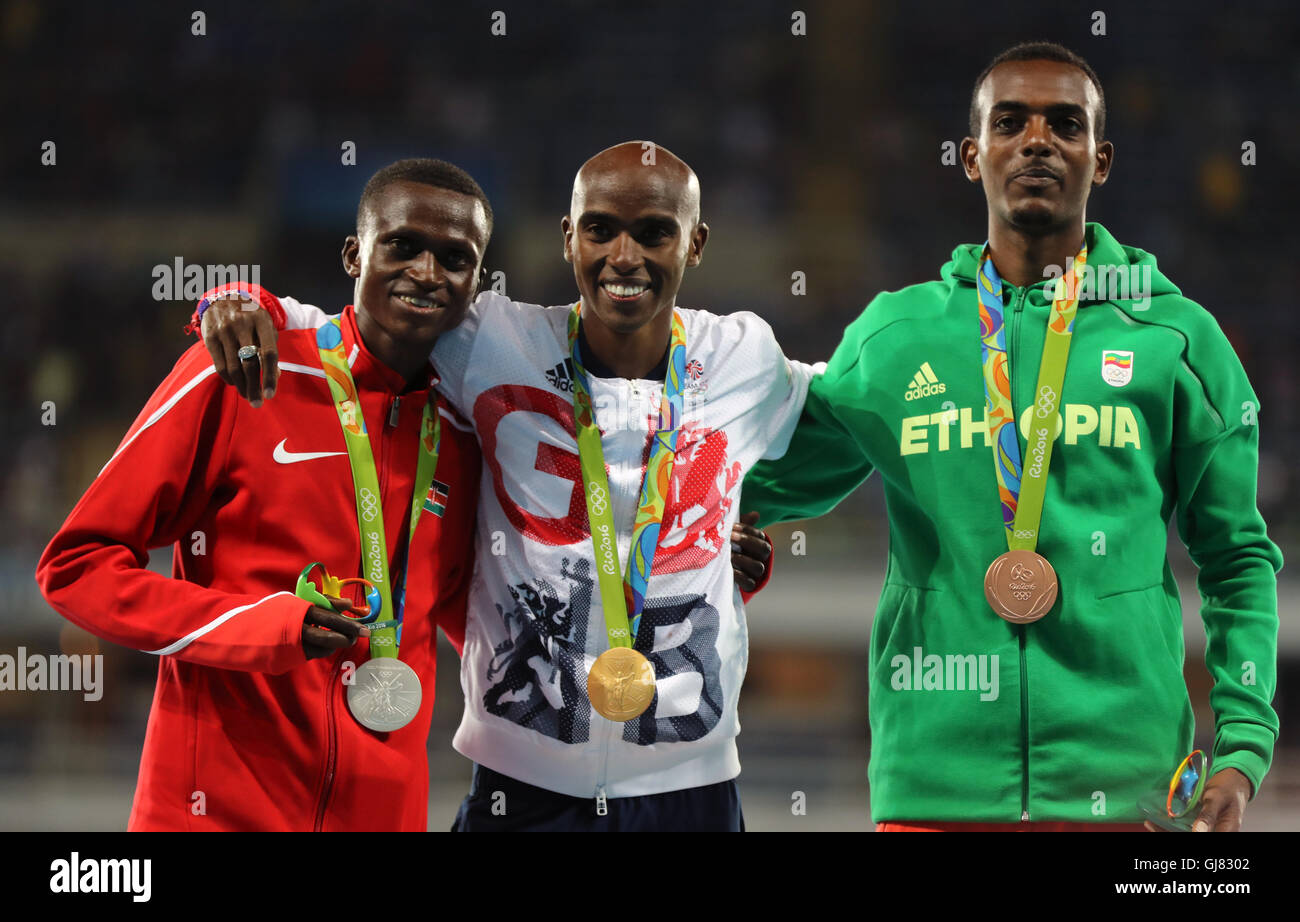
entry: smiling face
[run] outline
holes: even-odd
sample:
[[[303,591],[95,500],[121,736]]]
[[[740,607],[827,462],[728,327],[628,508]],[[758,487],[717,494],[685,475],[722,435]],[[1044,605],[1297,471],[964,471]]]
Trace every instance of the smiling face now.
[[[982,182],[992,219],[1028,234],[1047,234],[1082,223],[1090,190],[1106,181],[1113,155],[1112,144],[1095,140],[1093,129],[1100,99],[1087,74],[1070,64],[1045,60],[1003,62],[991,71],[978,92],[979,139],[967,137],[962,144],[962,160],[969,179]]]
[[[379,190],[358,230],[359,236],[348,236],[342,253],[345,270],[356,280],[355,295],[358,327],[368,348],[396,370],[407,373],[401,366],[418,357],[421,366],[437,336],[461,323],[479,287],[483,256],[489,236],[486,214],[481,202],[473,196],[417,182],[396,181]]]
[[[616,336],[632,335],[650,325],[668,324],[685,269],[699,263],[709,228],[699,221],[699,183],[688,167],[663,148],[656,149],[655,164],[644,164],[642,146],[634,141],[604,151],[585,165],[575,181],[570,212],[562,221],[565,260],[572,263],[588,324],[597,323]]]

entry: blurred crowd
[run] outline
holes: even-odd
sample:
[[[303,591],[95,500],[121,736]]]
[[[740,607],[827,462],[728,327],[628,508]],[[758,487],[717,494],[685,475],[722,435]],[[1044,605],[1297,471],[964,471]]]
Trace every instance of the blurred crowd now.
[[[875,293],[935,277],[954,247],[984,239],[983,197],[942,154],[965,135],[972,80],[992,56],[1017,40],[1061,40],[1092,62],[1107,90],[1107,132],[1118,148],[1113,175],[1089,208],[1121,241],[1156,253],[1163,271],[1220,320],[1262,401],[1260,505],[1284,554],[1300,548],[1300,484],[1290,461],[1300,450],[1292,226],[1300,192],[1287,167],[1300,161],[1300,121],[1290,117],[1300,85],[1300,14],[1284,1],[1235,4],[1230,15],[1210,0],[1113,8],[1099,35],[1094,12],[1015,2],[973,12],[967,3],[804,2],[805,32],[775,0],[620,5],[583,0],[543,4],[385,2],[366,4],[293,0],[177,6],[0,0],[0,102],[7,117],[0,155],[0,296],[4,301],[0,419],[9,447],[0,466],[0,648],[85,644],[39,598],[32,576],[38,554],[191,338],[184,333],[193,303],[154,299],[155,266],[256,263],[268,288],[336,309],[352,296],[338,257],[362,187],[372,171],[401,156],[439,156],[465,167],[484,185],[498,216],[486,263],[518,300],[565,303],[575,291],[558,232],[573,175],[586,157],[620,140],[649,138],[675,151],[698,171],[711,235],[702,265],[686,276],[682,304],[722,312],[752,309],[770,321],[790,356],[811,361],[828,358],[844,328]],[[92,710],[54,695],[0,699],[0,778],[72,772],[134,774],[154,660],[135,655],[110,657],[108,684],[129,689]],[[852,500],[824,527],[845,535],[867,516],[883,521],[877,494]],[[826,737],[862,736],[862,701]],[[792,292],[793,273],[804,273],[806,292]]]
[[[944,143],[961,141],[973,77],[992,54],[1020,38],[1060,38],[1090,59],[1106,86],[1116,167],[1090,210],[1122,240],[1156,253],[1166,274],[1219,318],[1252,378],[1262,403],[1261,504],[1284,550],[1295,545],[1297,483],[1285,460],[1300,449],[1289,233],[1298,187],[1282,170],[1300,154],[1300,123],[1285,116],[1300,79],[1295,61],[1298,16],[1282,4],[1249,5],[1228,18],[1210,3],[1113,12],[1103,37],[1090,34],[1091,22],[1028,6],[969,23],[960,5],[808,4],[806,35],[794,35],[789,7],[767,2],[620,7],[591,1],[512,9],[495,22],[491,3],[365,5],[277,0],[252,6],[209,5],[199,28],[191,11],[142,4],[110,7],[8,0],[0,7],[1,95],[8,126],[0,153],[0,287],[7,306],[0,369],[11,397],[0,409],[10,446],[0,477],[7,529],[0,539],[1,572],[28,587],[34,558],[183,348],[190,302],[153,300],[155,265],[257,263],[269,288],[338,307],[351,296],[337,257],[361,187],[372,170],[402,155],[434,155],[457,161],[479,178],[497,207],[498,231],[487,258],[515,298],[556,303],[572,297],[570,270],[560,259],[559,225],[573,172],[588,155],[624,138],[651,137],[689,160],[702,179],[705,218],[714,230],[703,265],[687,278],[682,302],[722,312],[749,308],[770,319],[792,357],[827,358],[844,326],[875,292],[934,277],[954,245],[983,237],[982,197],[942,155]],[[805,273],[806,295],[791,293],[793,272]],[[355,144],[357,165],[343,164],[345,141]],[[41,163],[46,140],[54,142],[55,164]],[[1241,163],[1247,141],[1256,163]]]

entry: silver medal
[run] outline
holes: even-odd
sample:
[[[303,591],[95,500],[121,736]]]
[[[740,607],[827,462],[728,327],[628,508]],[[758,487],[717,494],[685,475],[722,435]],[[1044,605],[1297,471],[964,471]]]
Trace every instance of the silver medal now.
[[[350,710],[360,724],[377,732],[390,732],[401,728],[414,719],[420,708],[422,694],[420,681],[414,670],[406,663],[394,657],[370,658],[355,671],[353,684],[347,686],[347,702]]]

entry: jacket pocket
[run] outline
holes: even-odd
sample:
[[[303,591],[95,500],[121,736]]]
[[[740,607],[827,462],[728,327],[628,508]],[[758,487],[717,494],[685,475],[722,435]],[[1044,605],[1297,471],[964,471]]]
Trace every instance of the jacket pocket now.
[[[896,583],[886,583],[882,590],[873,624],[871,642],[871,659],[872,675],[895,647],[901,635],[908,633],[918,615],[919,604],[918,595],[932,591]]]
[[[1181,607],[1176,599],[1169,596],[1162,582],[1150,586],[1099,595],[1096,599],[1098,606],[1113,613],[1114,617],[1125,619],[1128,629],[1142,648],[1153,654],[1160,652],[1181,667],[1185,652],[1185,639],[1183,635]]]

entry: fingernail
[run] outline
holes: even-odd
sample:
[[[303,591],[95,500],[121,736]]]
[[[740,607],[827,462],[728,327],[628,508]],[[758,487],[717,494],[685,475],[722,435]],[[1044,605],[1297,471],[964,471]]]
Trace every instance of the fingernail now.
[[[732,553],[741,553],[741,546],[737,542],[733,541],[731,543]]]
[[[273,387],[269,387],[264,390],[264,399],[269,400],[273,398],[275,394],[275,390]]]
[[[370,629],[363,626],[360,630],[360,636],[365,637],[370,637]]]
[[[1209,828],[1208,824],[1202,821],[1197,821],[1193,827],[1193,832],[1208,832]]]
[[[262,400],[258,399],[252,399],[250,402],[252,408],[256,409],[262,407]]]

